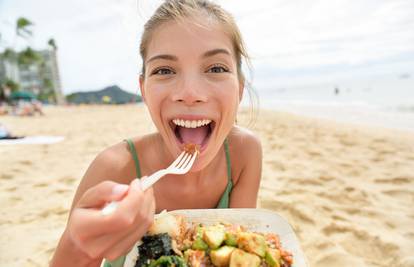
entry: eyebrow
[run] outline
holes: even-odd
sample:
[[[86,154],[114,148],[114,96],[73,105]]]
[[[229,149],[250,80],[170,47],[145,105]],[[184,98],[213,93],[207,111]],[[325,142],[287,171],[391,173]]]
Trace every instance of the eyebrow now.
[[[213,56],[217,54],[226,54],[231,56],[231,54],[228,50],[224,49],[215,49],[208,51],[204,53],[202,57],[204,58]]]
[[[178,61],[178,58],[176,56],[165,54],[159,54],[161,55],[157,55],[152,57],[148,60],[147,61],[146,63],[148,63],[155,60],[160,59],[175,61]]]
[[[224,54],[232,56],[231,55],[231,54],[228,50],[224,49],[214,49],[204,53],[202,56],[204,58],[211,57],[218,54]],[[161,54],[152,57],[148,60],[147,61],[146,63],[148,63],[155,60],[160,59],[168,60],[173,61],[178,61],[178,59],[176,56],[167,54]]]

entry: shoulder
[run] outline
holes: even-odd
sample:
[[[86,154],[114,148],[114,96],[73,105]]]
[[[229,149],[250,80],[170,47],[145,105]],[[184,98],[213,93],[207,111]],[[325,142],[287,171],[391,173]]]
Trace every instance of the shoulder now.
[[[130,179],[135,178],[136,174],[135,169],[135,165],[132,154],[131,148],[129,144],[125,140],[111,146],[100,152],[92,163],[90,168],[98,168],[100,173],[103,175],[110,174],[112,175],[111,180],[118,182],[129,182]],[[128,139],[131,141],[136,153],[138,157],[142,160],[143,154],[139,155],[138,156],[139,152],[146,151],[146,154],[148,154],[148,146],[154,143],[155,135],[151,134],[149,135],[145,135],[132,138]]]
[[[257,197],[261,178],[262,164],[262,146],[259,137],[250,130],[240,127],[234,127],[229,136],[229,145],[231,157],[232,169],[232,177],[234,184],[231,195],[230,203],[230,207],[235,208],[252,208],[256,207]]]
[[[136,175],[134,162],[129,149],[127,142],[121,141],[101,151],[95,158],[89,166],[80,183],[77,189],[72,206],[76,203],[86,190],[104,181],[110,180],[118,183],[129,184],[130,182]],[[145,136],[144,136],[131,139],[136,146],[139,146]]]
[[[92,162],[89,167],[84,176],[84,180],[89,180],[92,184],[96,184],[101,181],[108,180],[112,180],[118,182],[124,182],[120,174],[123,173],[126,168],[131,157],[128,147],[127,143],[123,141],[106,148],[99,153]]]
[[[121,169],[130,156],[129,148],[128,147],[127,142],[123,141],[116,144],[106,148],[99,153],[96,157],[91,164],[91,167],[96,167],[103,168],[103,170],[114,170]]]
[[[231,131],[228,137],[230,155],[231,159],[232,177],[234,182],[237,183],[242,174],[251,171],[260,173],[261,169],[262,161],[262,146],[259,138],[256,134],[249,130],[243,127],[235,126]]]
[[[229,135],[229,145],[232,149],[232,153],[237,153],[238,157],[245,158],[251,158],[251,156],[258,156],[262,154],[262,147],[261,142],[258,136],[253,132],[245,128],[238,126],[234,126]]]

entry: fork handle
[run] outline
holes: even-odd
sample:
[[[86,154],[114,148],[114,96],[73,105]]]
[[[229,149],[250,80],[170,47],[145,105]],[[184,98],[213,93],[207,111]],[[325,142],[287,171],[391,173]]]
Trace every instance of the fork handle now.
[[[168,171],[164,169],[162,169],[147,177],[141,180],[141,187],[143,191],[147,190],[150,187],[155,183],[162,177],[168,173]]]
[[[156,172],[150,176],[145,178],[141,180],[141,187],[143,191],[145,191],[155,183],[162,177],[168,173],[168,171],[164,169],[163,169]],[[112,201],[104,207],[101,211],[102,215],[108,215],[114,212],[116,209],[118,205],[118,201]]]

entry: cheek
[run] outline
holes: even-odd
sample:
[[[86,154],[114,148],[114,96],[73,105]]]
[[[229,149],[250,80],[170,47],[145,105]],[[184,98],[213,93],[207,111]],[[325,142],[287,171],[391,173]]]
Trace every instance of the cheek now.
[[[217,92],[217,96],[218,96],[222,106],[226,113],[233,113],[237,111],[239,102],[239,92],[238,83],[234,81],[229,81],[224,84],[218,88]]]
[[[145,91],[146,97],[146,103],[149,108],[154,109],[159,109],[159,106],[165,97],[166,93],[166,91],[162,86],[154,85],[150,85],[152,86],[148,86]]]
[[[145,91],[146,97],[146,101],[145,103],[152,118],[155,123],[160,120],[161,108],[161,104],[163,97],[163,90],[160,89],[162,88],[158,88],[155,86],[148,86]]]

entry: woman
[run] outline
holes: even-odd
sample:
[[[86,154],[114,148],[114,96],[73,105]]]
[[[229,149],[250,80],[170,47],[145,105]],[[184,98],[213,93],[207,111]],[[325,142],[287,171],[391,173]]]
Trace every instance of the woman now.
[[[241,69],[243,57],[247,57],[239,31],[232,17],[220,7],[208,1],[170,0],[161,5],[145,26],[140,48],[143,64],[142,73],[139,80],[141,92],[158,132],[133,138],[115,145],[100,153],[89,167],[79,186],[73,202],[69,220],[52,260],[52,266],[99,266],[103,258],[112,260],[126,253],[146,232],[153,220],[154,213],[164,210],[207,208],[255,208],[261,173],[261,146],[259,140],[249,131],[235,125],[237,110],[243,94],[245,79]],[[169,165],[180,153],[186,143],[194,143],[200,145],[200,153],[191,170],[186,175],[167,175],[144,193],[140,188],[140,181],[136,177],[147,176]],[[100,211],[104,204],[114,200],[120,201],[117,210],[109,216],[103,216]]]

